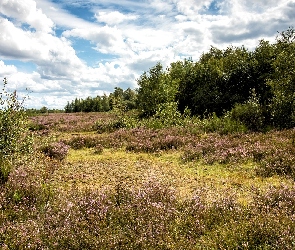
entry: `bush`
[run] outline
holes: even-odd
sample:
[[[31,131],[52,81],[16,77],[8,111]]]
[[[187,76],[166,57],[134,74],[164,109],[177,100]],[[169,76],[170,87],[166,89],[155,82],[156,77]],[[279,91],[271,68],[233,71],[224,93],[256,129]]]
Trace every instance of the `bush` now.
[[[253,92],[252,97],[246,103],[242,104],[236,104],[230,113],[230,117],[235,121],[241,122],[243,124],[250,130],[253,131],[261,131],[263,128],[265,119],[263,113],[262,109],[255,94],[255,92]]]
[[[243,124],[239,121],[233,119],[227,114],[223,117],[218,117],[214,112],[211,117],[201,120],[198,126],[206,133],[216,132],[220,134],[227,134],[234,133],[245,132],[248,130],[247,129],[244,124]]]
[[[6,89],[7,81],[4,77],[4,85],[1,93],[0,94],[0,183],[6,182],[9,174],[16,159],[31,150],[32,140],[31,134],[29,132],[27,124],[28,124],[28,120],[23,106],[24,100],[19,101],[15,90],[13,93],[8,93]]]
[[[97,131],[97,133],[101,134],[102,133],[106,133],[114,132],[114,131],[125,127],[125,125],[122,119],[118,119],[116,120],[110,120],[106,121],[102,120],[98,120],[93,127],[93,129]]]
[[[70,148],[69,146],[62,142],[56,142],[52,143],[43,147],[41,150],[44,154],[53,159],[62,160],[67,156],[69,148]]]

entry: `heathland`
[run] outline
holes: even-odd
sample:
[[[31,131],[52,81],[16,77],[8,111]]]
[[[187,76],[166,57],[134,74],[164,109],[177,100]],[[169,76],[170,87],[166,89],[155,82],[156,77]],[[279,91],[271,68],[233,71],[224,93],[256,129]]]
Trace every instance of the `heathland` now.
[[[274,44],[262,40],[252,53],[244,48],[211,49],[208,53],[203,54],[198,62],[187,60],[174,63],[165,71],[160,63],[139,77],[137,90],[115,88],[114,94],[74,100],[66,105],[65,112],[50,113],[45,106],[40,111],[23,109],[25,100],[19,100],[16,90],[12,93],[7,92],[7,78],[0,94],[0,248],[5,249],[240,249],[295,249],[295,97],[295,31],[291,28],[279,36]]]
[[[22,249],[26,248],[41,249],[293,249],[295,230],[294,216],[295,198],[294,182],[295,170],[295,130],[291,129],[281,131],[224,133],[211,131],[220,121],[216,117],[205,120],[193,119],[183,120],[184,125],[153,129],[144,126],[128,129],[115,127],[117,116],[111,113],[82,113],[66,114],[62,113],[35,116],[30,118],[29,127],[34,134],[34,152],[16,161],[17,167],[12,168],[7,180],[1,184],[0,244],[3,249]]]

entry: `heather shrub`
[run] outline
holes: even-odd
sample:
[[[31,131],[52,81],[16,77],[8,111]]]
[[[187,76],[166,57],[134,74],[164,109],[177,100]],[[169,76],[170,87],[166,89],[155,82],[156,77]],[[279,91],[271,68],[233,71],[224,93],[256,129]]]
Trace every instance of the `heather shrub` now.
[[[21,162],[19,166],[12,171],[6,184],[4,188],[6,196],[8,199],[8,204],[16,204],[29,206],[33,206],[43,204],[45,200],[47,200],[51,192],[49,187],[46,183],[49,178],[54,171],[57,167],[57,163],[48,161],[41,155],[37,152],[35,152],[36,156],[35,158],[31,157],[31,158],[25,161]]]
[[[4,83],[3,88],[1,93],[0,91],[0,183],[6,182],[16,159],[22,155],[23,155],[31,151],[32,138],[28,130],[27,121],[27,117],[23,105],[24,99],[20,101],[15,91],[12,93],[8,93],[7,89],[7,81],[4,77]]]
[[[34,156],[31,157],[18,162],[18,166],[12,169],[7,182],[0,187],[0,225],[0,249],[23,249],[28,248],[39,249],[45,247],[40,234],[42,227],[42,217],[43,213],[46,213],[46,209],[50,206],[51,202],[54,198],[54,193],[49,184],[50,177],[57,167],[58,162],[54,161],[50,161],[42,154],[34,151]]]
[[[250,211],[250,215],[243,211],[238,220],[229,219],[224,225],[221,225],[213,230],[206,236],[202,240],[202,247],[205,249],[282,249],[280,250],[287,249],[289,250],[294,249],[294,222],[292,222],[291,218],[274,214],[259,213],[253,214],[254,211]]]
[[[116,186],[114,190],[86,190],[81,192],[77,190],[71,190],[71,195],[65,199],[64,197],[57,199],[54,206],[49,207],[44,218],[44,226],[42,234],[47,246],[51,249],[79,249],[83,248],[92,249],[155,249],[164,248],[169,244],[175,244],[172,237],[173,231],[171,227],[177,213],[175,204],[177,203],[173,191],[168,187],[162,184],[152,181],[145,184],[143,188],[139,189],[130,189],[121,183]]]
[[[289,187],[285,185],[281,185],[277,187],[273,186],[268,187],[268,189],[264,192],[259,191],[254,189],[255,198],[254,200],[254,204],[257,209],[261,211],[268,212],[272,211],[273,210],[281,210],[291,215],[294,214],[295,210],[295,190],[293,185],[293,187]]]
[[[103,153],[103,149],[104,149],[103,145],[99,144],[97,144],[94,148],[94,154],[102,154]]]
[[[216,134],[217,133],[213,133],[202,137],[196,141],[188,144],[184,147],[183,152],[182,159],[185,161],[201,160],[208,164],[219,163],[224,164],[232,162],[241,162],[253,159],[251,143],[252,145],[251,139],[246,135],[237,134],[232,136]]]
[[[142,128],[130,130],[130,136],[126,146],[126,151],[141,152],[148,152],[150,153],[155,152],[172,149],[176,149],[180,147],[184,144],[184,138],[181,136],[170,134],[168,130],[161,130],[147,129]]]
[[[221,223],[214,223],[210,231],[201,238],[199,248],[210,249],[294,249],[294,239],[295,225],[293,217],[294,213],[294,188],[283,186],[279,187],[271,187],[264,191],[257,189],[253,189],[252,202],[247,205],[239,205],[225,200],[225,205],[219,202],[217,207],[224,206],[224,209],[219,210],[215,205],[209,208],[214,210],[208,214],[213,221],[221,213],[224,220],[221,219]],[[224,212],[226,216],[224,218]]]
[[[70,140],[65,141],[66,145],[67,143],[71,148],[76,149],[81,149],[85,147],[86,148],[92,148],[96,146],[97,144],[97,139],[95,137],[87,136],[82,136],[78,135],[80,136],[74,136],[69,139]]]
[[[32,131],[39,131],[47,129],[47,127],[43,124],[38,123],[31,121],[30,121],[28,125],[29,130]]]
[[[259,165],[257,169],[257,173],[261,175],[266,177],[271,176],[277,174],[279,175],[295,177],[295,153],[294,149],[290,150],[286,149],[287,148],[284,148],[280,149],[276,149],[267,154],[259,161]]]
[[[70,147],[63,142],[53,142],[53,143],[46,145],[41,148],[41,151],[47,156],[54,159],[61,160],[65,159],[68,153]]]

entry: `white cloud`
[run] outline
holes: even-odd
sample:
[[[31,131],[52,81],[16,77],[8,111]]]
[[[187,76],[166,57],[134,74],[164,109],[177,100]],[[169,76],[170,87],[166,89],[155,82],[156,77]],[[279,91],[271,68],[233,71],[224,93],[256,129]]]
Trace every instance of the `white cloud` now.
[[[115,0],[60,0],[56,1],[46,0],[0,0],[0,75],[6,75],[10,85],[23,91],[27,88],[32,90],[32,98],[29,102],[31,106],[38,107],[43,106],[63,108],[67,101],[71,101],[76,97],[86,97],[113,91],[114,86],[126,86],[135,87],[136,80],[142,72],[146,71],[160,61],[165,66],[174,61],[189,57],[196,61],[201,53],[207,51],[211,45],[224,48],[230,45],[239,46],[244,45],[248,48],[254,48],[262,37],[268,39],[275,37],[277,31],[281,31],[291,26],[295,20],[295,0],[263,0],[259,1],[219,0],[148,0],[144,1],[128,0],[119,1]],[[6,62],[7,58],[32,63],[36,65],[35,71],[24,73],[11,63]],[[75,49],[88,52],[92,50],[98,57],[96,66],[90,67],[79,56],[84,53],[77,53]],[[92,48],[79,47],[79,38],[90,43]],[[87,21],[84,16],[79,17],[78,7],[82,11],[87,8]],[[76,15],[71,14],[70,6],[74,7]],[[211,7],[215,5],[216,11]]]
[[[95,19],[96,17],[97,21],[106,23],[108,25],[115,25],[121,23],[125,21],[136,20],[137,16],[128,14],[126,15],[123,14],[118,11],[114,11],[108,12],[103,11],[101,12],[97,12],[99,13],[95,14]]]
[[[17,72],[17,68],[13,65],[5,65],[5,64],[1,59],[0,62],[0,75],[1,77],[5,77],[13,74]]]
[[[36,2],[32,0],[19,1],[17,0],[2,0],[0,3],[0,12],[7,16],[12,17],[18,19],[21,23],[25,23],[30,25],[30,26],[38,31],[46,32],[48,33],[52,32],[52,28],[54,27],[54,24],[51,19],[48,18],[42,11],[42,10],[37,8],[36,6]]]

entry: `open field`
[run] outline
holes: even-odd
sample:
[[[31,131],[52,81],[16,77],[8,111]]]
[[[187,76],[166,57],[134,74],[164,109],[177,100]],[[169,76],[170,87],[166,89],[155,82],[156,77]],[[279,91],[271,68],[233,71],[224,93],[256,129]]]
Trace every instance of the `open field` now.
[[[20,164],[12,173],[6,185],[1,187],[0,206],[0,246],[4,249],[21,249],[25,248],[40,249],[295,249],[295,192],[294,188],[295,166],[295,130],[273,131],[265,133],[245,133],[222,135],[215,133],[201,133],[194,125],[183,127],[174,127],[156,130],[141,127],[132,129],[119,129],[109,132],[97,133],[97,121],[106,123],[112,121],[112,115],[98,113],[82,114],[52,114],[31,118],[31,128],[35,135],[36,148],[48,154],[38,153]],[[57,154],[50,154],[43,148],[55,144],[70,148],[65,157],[55,159]]]

